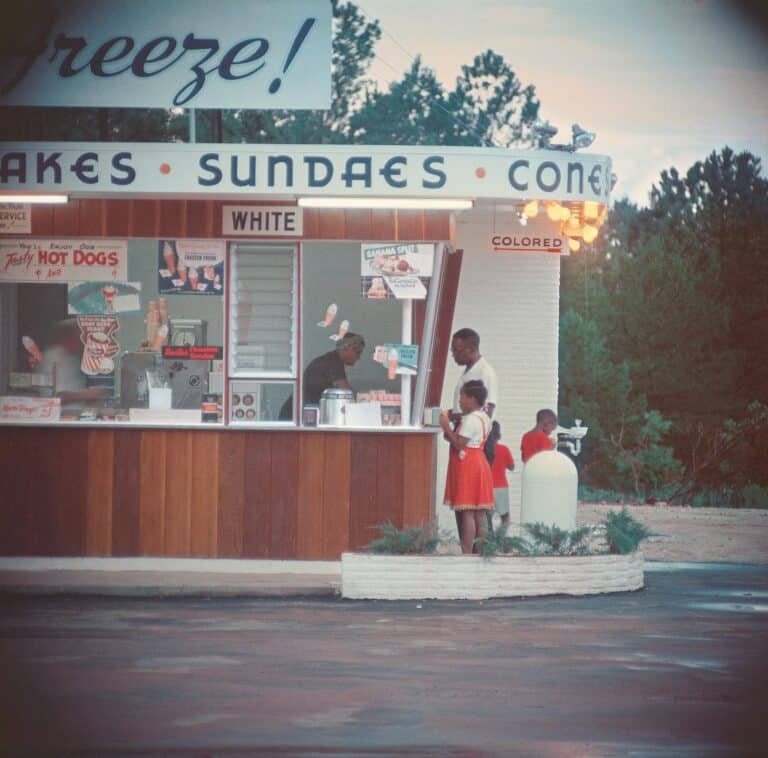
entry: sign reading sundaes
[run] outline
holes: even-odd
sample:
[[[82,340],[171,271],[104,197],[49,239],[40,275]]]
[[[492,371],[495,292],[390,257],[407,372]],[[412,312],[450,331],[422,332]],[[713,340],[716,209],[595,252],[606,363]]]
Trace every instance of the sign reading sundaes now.
[[[490,148],[411,146],[275,145],[219,146],[184,144],[0,143],[0,190],[69,192],[84,196],[114,193],[242,195],[342,195],[359,197],[482,198],[585,200],[607,203],[611,188],[611,160],[606,156],[548,151],[525,151]]]
[[[37,3],[27,25],[16,23],[13,30],[14,45],[0,53],[0,103],[7,105],[110,107],[285,108],[329,108],[331,99],[331,3],[314,0],[231,0],[216,4],[214,13],[206,0],[68,0],[64,2]]]

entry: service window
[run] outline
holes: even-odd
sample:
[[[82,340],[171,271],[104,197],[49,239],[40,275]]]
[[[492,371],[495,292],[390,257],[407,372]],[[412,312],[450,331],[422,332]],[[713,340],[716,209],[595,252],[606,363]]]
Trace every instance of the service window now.
[[[305,425],[352,426],[365,427],[410,425],[411,390],[420,367],[420,346],[412,343],[413,302],[428,298],[435,253],[435,245],[376,242],[307,242],[302,245],[301,390],[300,417]]]
[[[224,358],[225,243],[217,240],[149,239],[116,240],[0,239],[0,257],[4,264],[0,287],[3,312],[11,316],[2,322],[0,393],[3,397],[2,419],[106,421],[147,424],[221,423]]]

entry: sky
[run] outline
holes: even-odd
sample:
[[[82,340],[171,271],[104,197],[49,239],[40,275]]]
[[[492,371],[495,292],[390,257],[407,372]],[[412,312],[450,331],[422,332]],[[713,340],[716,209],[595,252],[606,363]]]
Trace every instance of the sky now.
[[[741,5],[724,0],[354,0],[369,18],[378,19],[383,31],[369,75],[385,90],[391,81],[400,79],[417,54],[447,88],[452,89],[461,67],[488,48],[502,55],[524,85],[533,84],[541,104],[539,115],[560,129],[553,142],[569,142],[573,122],[598,134],[589,152],[611,156],[618,179],[612,198],[626,197],[639,205],[647,205],[649,191],[664,169],[674,167],[683,172],[696,162],[727,145],[737,151],[748,150],[762,159],[764,176],[768,174],[768,30],[744,13]]]

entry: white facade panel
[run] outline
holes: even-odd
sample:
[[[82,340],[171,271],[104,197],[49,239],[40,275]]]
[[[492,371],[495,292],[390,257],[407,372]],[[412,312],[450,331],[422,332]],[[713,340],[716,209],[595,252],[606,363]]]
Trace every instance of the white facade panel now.
[[[543,407],[557,411],[558,377],[558,336],[560,256],[546,253],[492,253],[488,244],[488,220],[458,217],[456,247],[464,250],[461,274],[452,332],[465,327],[475,329],[481,337],[480,352],[496,370],[499,383],[499,404],[494,417],[502,426],[502,444],[509,446],[515,460],[515,471],[509,474],[512,525],[519,521],[522,462],[520,458],[520,441],[523,434],[534,426],[536,412]],[[436,487],[438,520],[441,528],[455,529],[455,520],[452,512],[442,504],[449,445],[442,440],[439,446]],[[441,403],[443,409],[451,406],[455,384],[462,370],[449,355],[446,370]]]

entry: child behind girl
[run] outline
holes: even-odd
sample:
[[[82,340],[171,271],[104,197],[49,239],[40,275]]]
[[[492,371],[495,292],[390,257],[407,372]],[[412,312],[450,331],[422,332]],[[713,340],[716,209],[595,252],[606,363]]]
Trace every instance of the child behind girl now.
[[[524,434],[521,441],[521,451],[523,464],[525,463],[534,455],[539,452],[549,450],[553,450],[555,446],[550,436],[557,427],[557,415],[551,409],[540,409],[536,415],[536,424],[534,428]]]
[[[490,447],[491,455],[490,459],[494,491],[495,513],[500,515],[502,525],[508,525],[510,508],[509,486],[506,472],[514,470],[514,460],[510,450],[507,446],[498,442],[501,438],[501,429],[498,421],[493,421],[489,440],[494,444],[485,446],[487,452]]]

